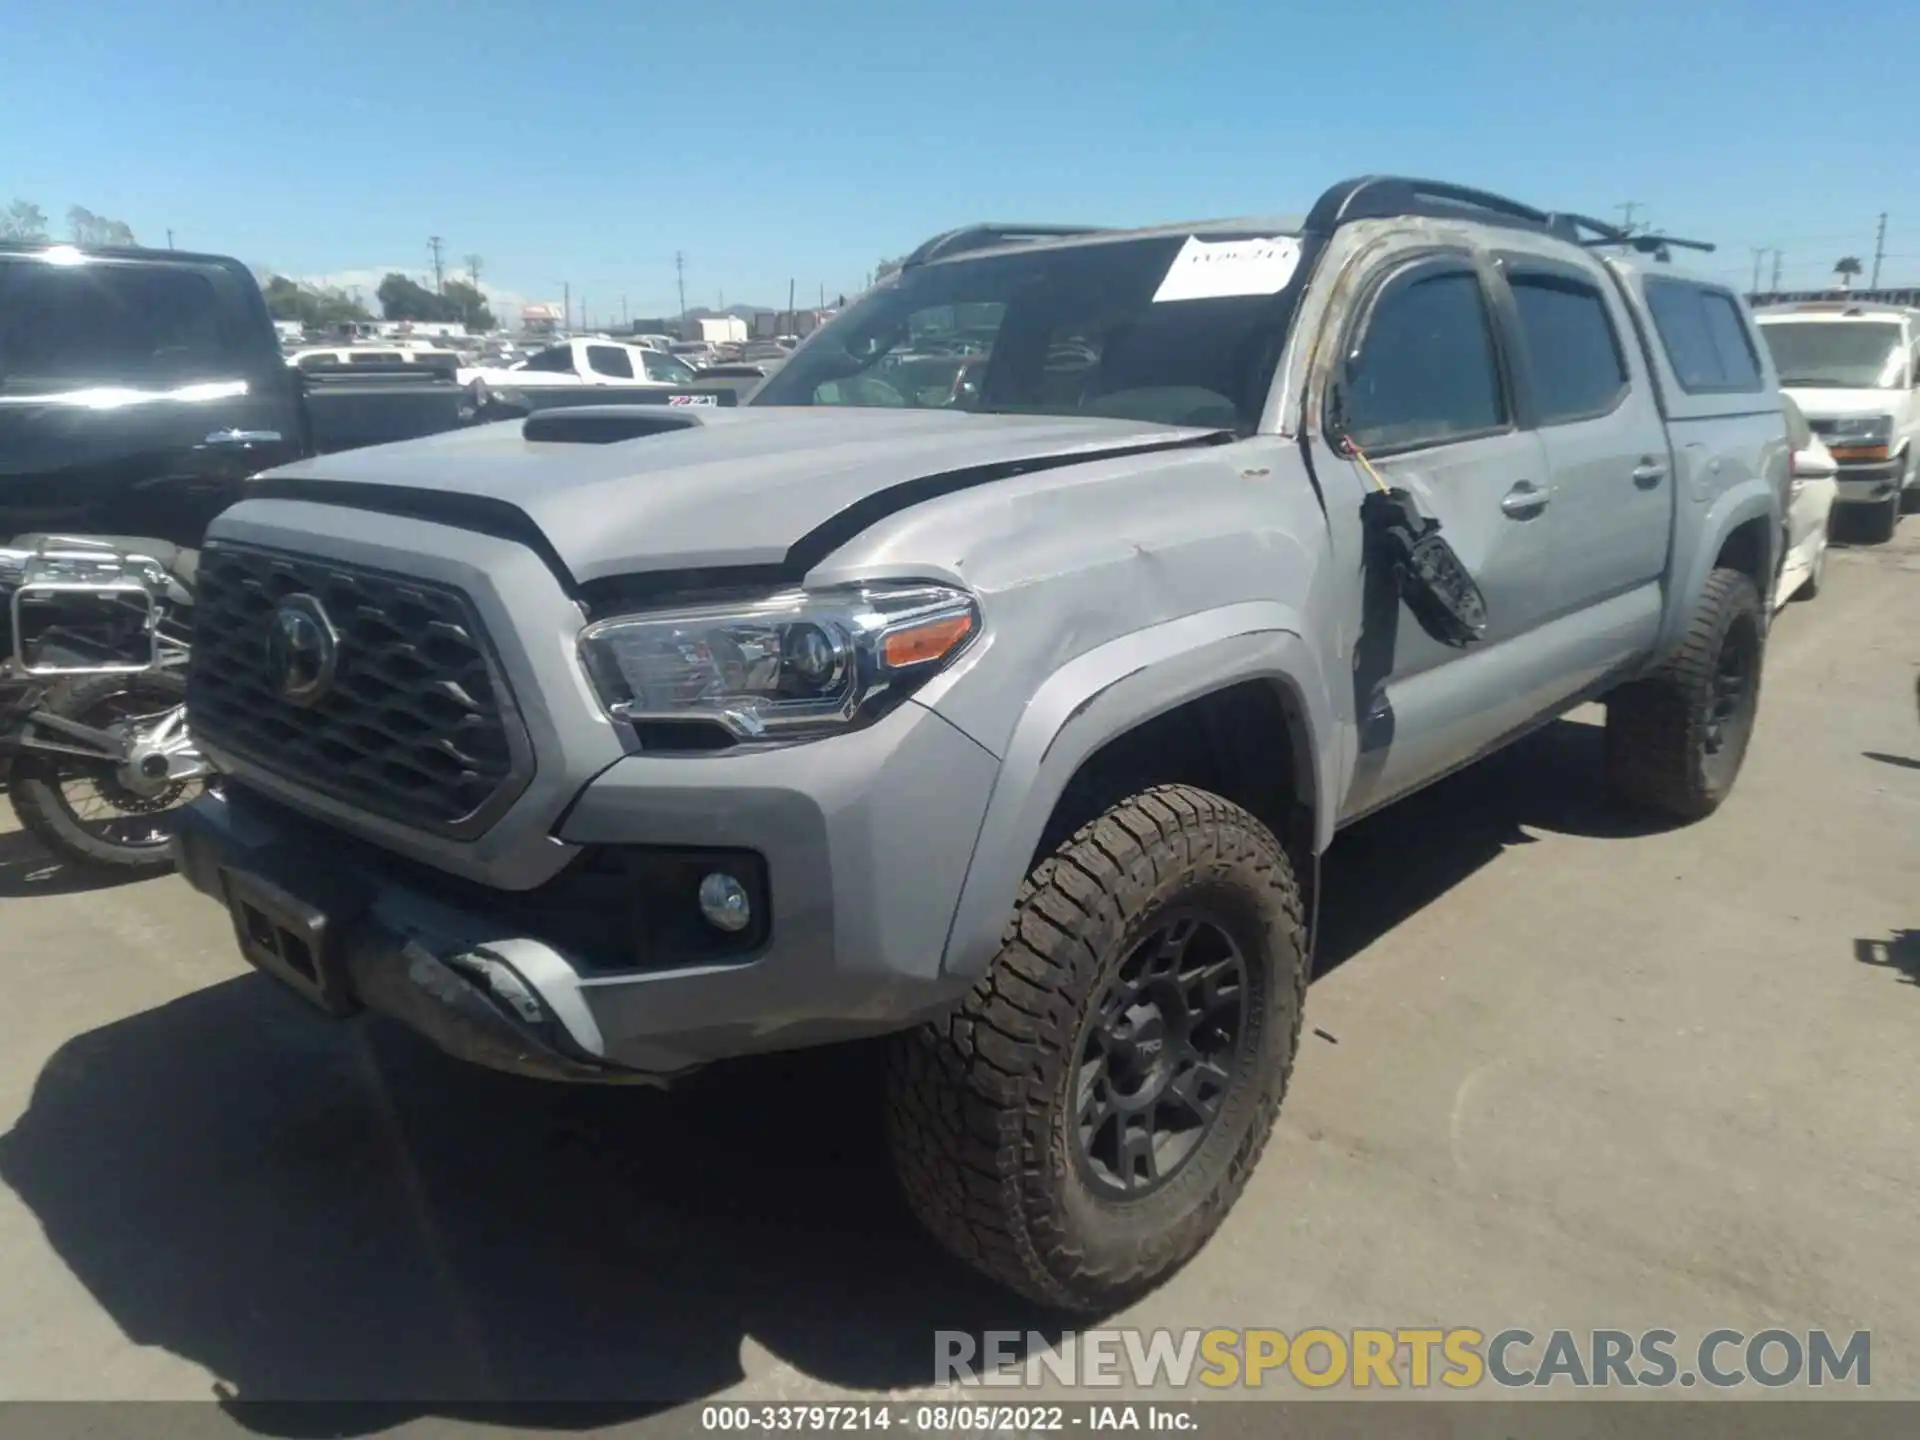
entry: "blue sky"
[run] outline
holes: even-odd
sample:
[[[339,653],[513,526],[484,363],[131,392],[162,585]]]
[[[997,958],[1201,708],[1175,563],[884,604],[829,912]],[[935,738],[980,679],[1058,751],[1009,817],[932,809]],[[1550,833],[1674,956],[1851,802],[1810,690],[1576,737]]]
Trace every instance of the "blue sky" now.
[[[0,0],[0,198],[33,198],[58,222],[72,203],[130,222],[143,241],[222,251],[296,275],[375,280],[386,268],[425,270],[434,233],[452,257],[483,255],[483,281],[513,297],[585,300],[595,320],[677,310],[673,255],[685,251],[688,304],[784,303],[790,277],[802,298],[858,288],[875,262],[953,224],[986,217],[1123,223],[1226,214],[1299,212],[1333,179],[1379,169],[1457,179],[1538,203],[1611,216],[1627,200],[1665,229],[1721,242],[1699,266],[1750,281],[1754,247],[1780,247],[1787,284],[1823,284],[1841,254],[1872,255],[1876,214],[1890,211],[1884,281],[1920,281],[1920,77],[1910,5],[1860,0],[1837,13],[1781,0],[1538,0],[1531,4],[1251,0],[800,3],[610,0],[79,0],[62,7]]]

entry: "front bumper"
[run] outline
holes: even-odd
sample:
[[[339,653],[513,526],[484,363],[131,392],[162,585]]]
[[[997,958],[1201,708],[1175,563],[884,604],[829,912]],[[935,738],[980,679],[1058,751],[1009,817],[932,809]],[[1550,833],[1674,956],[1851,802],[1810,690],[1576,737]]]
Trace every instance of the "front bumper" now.
[[[632,756],[613,765],[577,795],[551,843],[591,856],[614,849],[752,856],[761,869],[768,927],[751,950],[718,958],[623,931],[650,921],[611,909],[585,925],[541,919],[536,892],[494,891],[314,822],[238,784],[184,814],[176,847],[185,878],[236,914],[237,939],[248,958],[338,1016],[364,1008],[397,1018],[459,1058],[547,1079],[622,1081],[662,1079],[718,1059],[887,1033],[951,1006],[967,987],[942,973],[942,953],[998,761],[929,709],[910,703],[868,730],[803,746],[694,756]]]
[[[1905,456],[1893,460],[1874,462],[1843,462],[1837,467],[1835,503],[1850,504],[1882,504],[1899,491],[1906,466]]]

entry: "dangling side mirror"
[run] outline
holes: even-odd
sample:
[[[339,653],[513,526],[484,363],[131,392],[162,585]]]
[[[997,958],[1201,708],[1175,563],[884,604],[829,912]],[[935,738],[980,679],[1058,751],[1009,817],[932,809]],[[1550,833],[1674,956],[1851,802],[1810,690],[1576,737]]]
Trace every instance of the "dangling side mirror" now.
[[[1483,594],[1451,546],[1439,535],[1440,522],[1422,514],[1413,496],[1402,489],[1394,488],[1370,492],[1363,501],[1362,519],[1378,562],[1391,568],[1401,596],[1422,627],[1439,642],[1460,649],[1485,637],[1488,611]]]

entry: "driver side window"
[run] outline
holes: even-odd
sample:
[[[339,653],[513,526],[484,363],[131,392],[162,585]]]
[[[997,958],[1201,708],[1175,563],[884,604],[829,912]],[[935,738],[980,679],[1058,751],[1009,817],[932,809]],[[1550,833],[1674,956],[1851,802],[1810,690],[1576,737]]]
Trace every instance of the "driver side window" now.
[[[523,368],[530,371],[553,373],[575,373],[571,349],[566,346],[556,346],[540,352],[526,361]]]
[[[1362,449],[1384,451],[1438,444],[1497,431],[1508,423],[1508,409],[1495,350],[1490,317],[1478,276],[1469,269],[1421,270],[1389,282],[1375,302],[1357,353],[1349,355],[1342,384],[1346,431]]]

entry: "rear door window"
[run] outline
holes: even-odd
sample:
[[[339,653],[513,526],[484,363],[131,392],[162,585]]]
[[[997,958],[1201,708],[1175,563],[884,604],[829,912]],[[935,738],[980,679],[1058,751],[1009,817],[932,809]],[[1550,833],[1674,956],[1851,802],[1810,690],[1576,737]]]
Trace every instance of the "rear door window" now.
[[[1655,277],[1645,281],[1645,293],[1663,348],[1682,388],[1690,393],[1755,393],[1765,388],[1762,368],[1745,320],[1734,297],[1729,292],[1679,280]]]
[[[624,350],[611,346],[588,346],[587,353],[589,366],[596,373],[606,377],[628,379],[634,378],[631,360]]]
[[[1508,412],[1486,303],[1477,274],[1467,269],[1435,271],[1424,269],[1390,283],[1376,303],[1358,354],[1349,366],[1345,388],[1346,430],[1363,448],[1383,450],[1440,443],[1495,431],[1507,425]]]
[[[1509,278],[1527,347],[1528,369],[1540,425],[1552,425],[1597,417],[1611,412],[1627,389],[1627,377],[1618,338],[1598,288],[1569,277],[1514,273]]]
[[[691,368],[671,355],[648,349],[642,357],[647,379],[655,381],[682,385],[695,379]]]
[[[18,391],[81,385],[175,385],[234,376],[248,368],[244,328],[223,309],[220,293],[205,273],[185,265],[100,262],[60,267],[36,259],[0,260],[0,387]]]

